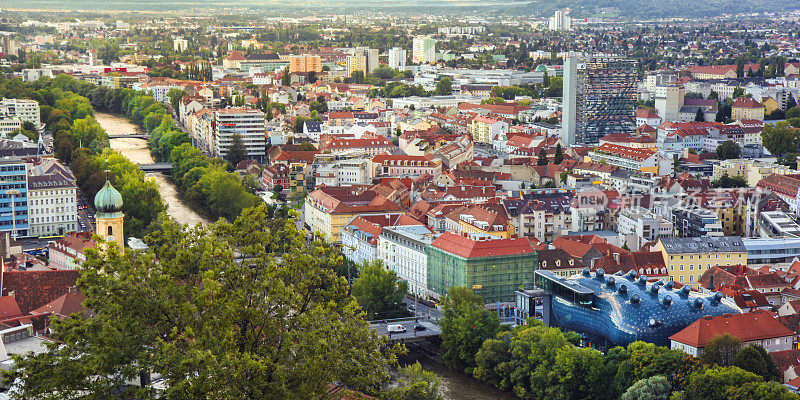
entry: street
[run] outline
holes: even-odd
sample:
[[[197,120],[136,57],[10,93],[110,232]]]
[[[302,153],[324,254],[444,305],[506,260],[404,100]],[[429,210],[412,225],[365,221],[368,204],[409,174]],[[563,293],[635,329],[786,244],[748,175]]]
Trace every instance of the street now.
[[[376,331],[379,336],[386,336],[392,339],[401,339],[434,336],[440,335],[441,331],[438,325],[433,322],[419,317],[417,321],[413,318],[409,319],[395,320],[389,320],[384,323],[374,323],[370,325],[370,328]],[[386,330],[388,325],[402,325],[406,331],[402,333],[390,333]],[[424,327],[424,330],[415,330],[416,326]]]
[[[413,299],[405,298],[404,297],[403,302],[407,310],[410,305],[415,305],[416,309],[416,316],[421,317],[427,317],[429,316],[437,322],[442,316],[441,311],[437,308],[429,307],[419,302],[415,302]],[[410,313],[414,314],[414,311],[409,310]]]

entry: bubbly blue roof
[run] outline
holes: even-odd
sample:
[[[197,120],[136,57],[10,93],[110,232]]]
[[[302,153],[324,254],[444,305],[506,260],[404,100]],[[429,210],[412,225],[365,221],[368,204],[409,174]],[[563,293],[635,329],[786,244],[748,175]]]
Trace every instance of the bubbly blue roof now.
[[[636,272],[632,271],[626,274],[605,275],[601,268],[595,274],[586,269],[582,274],[567,278],[560,278],[563,282],[593,292],[593,299],[590,305],[581,305],[566,296],[555,294],[552,298],[552,325],[603,339],[611,345],[624,345],[640,340],[660,345],[668,345],[669,337],[702,317],[743,312],[734,303],[723,298],[722,293],[708,294],[693,292],[686,285],[680,290],[674,289],[672,282],[648,283],[646,276],[637,277]]]

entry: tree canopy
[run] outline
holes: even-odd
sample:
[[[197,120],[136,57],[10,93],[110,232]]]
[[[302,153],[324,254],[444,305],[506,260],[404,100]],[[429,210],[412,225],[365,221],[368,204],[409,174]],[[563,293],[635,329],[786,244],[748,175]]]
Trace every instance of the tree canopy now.
[[[165,218],[159,231],[148,237],[149,251],[120,254],[113,245],[105,252],[90,250],[77,284],[94,316],[53,321],[53,342],[45,353],[14,356],[18,367],[8,376],[20,386],[19,398],[56,399],[73,398],[79,394],[97,398],[111,398],[115,390],[145,372],[158,373],[167,380],[166,393],[158,394],[151,388],[131,388],[137,398],[254,399],[328,398],[328,384],[342,385],[369,393],[379,393],[397,349],[384,347],[368,326],[354,298],[348,295],[347,282],[332,269],[343,261],[341,252],[318,240],[309,245],[292,220],[271,219],[264,205],[244,211],[234,222],[221,221],[204,227],[186,228]]]

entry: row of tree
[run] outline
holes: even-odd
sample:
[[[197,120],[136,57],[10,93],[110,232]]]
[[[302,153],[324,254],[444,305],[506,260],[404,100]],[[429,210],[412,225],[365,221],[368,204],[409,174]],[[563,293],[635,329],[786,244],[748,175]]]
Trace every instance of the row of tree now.
[[[53,133],[55,154],[59,159],[70,167],[76,178],[76,184],[90,200],[108,178],[121,193],[125,207],[127,233],[132,236],[142,236],[148,232],[147,228],[165,208],[155,181],[147,180],[137,165],[124,157],[108,150],[108,135],[99,123],[95,120],[93,102],[86,96],[72,92],[76,90],[89,95],[98,102],[101,98],[96,86],[82,83],[64,75],[53,79],[45,79],[25,84],[17,80],[0,81],[0,89],[4,97],[33,99],[39,102],[42,120],[45,122],[47,129]],[[105,97],[112,92],[107,92],[101,97],[105,102]]]
[[[441,321],[442,361],[447,365],[524,399],[582,399],[586,400],[623,399],[669,399],[671,395],[678,399],[797,399],[796,395],[789,393],[778,381],[780,375],[771,357],[761,346],[745,346],[730,336],[717,337],[707,346],[702,360],[680,351],[637,341],[625,347],[613,347],[604,354],[592,348],[580,347],[581,337],[573,332],[563,332],[555,328],[546,328],[541,321],[530,319],[527,326],[517,326],[512,329],[502,326],[496,314],[485,309],[483,300],[468,288],[451,288],[442,303],[443,317]],[[742,395],[734,394],[740,384],[747,384]]]
[[[181,192],[190,200],[203,206],[215,217],[233,220],[239,216],[243,209],[260,204],[262,199],[251,193],[243,186],[241,178],[236,174],[227,171],[228,163],[224,160],[217,158],[210,158],[188,143],[184,143],[172,149],[169,158],[173,166],[172,177]]]

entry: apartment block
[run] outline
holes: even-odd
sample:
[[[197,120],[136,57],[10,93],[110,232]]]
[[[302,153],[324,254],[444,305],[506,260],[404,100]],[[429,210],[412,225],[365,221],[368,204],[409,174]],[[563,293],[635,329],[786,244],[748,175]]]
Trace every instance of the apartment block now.
[[[239,135],[246,149],[249,158],[261,161],[265,158],[266,132],[266,123],[264,113],[257,109],[229,108],[214,111],[212,125],[213,129],[211,149],[214,157],[225,158],[235,135]]]

